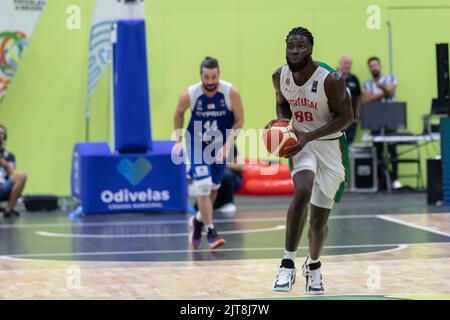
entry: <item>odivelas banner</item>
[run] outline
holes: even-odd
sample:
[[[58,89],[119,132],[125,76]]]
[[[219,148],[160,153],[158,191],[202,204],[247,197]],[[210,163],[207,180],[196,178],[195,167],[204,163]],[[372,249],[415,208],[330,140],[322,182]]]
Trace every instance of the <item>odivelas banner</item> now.
[[[9,85],[18,67],[19,61],[22,56],[32,34],[43,10],[47,0],[0,0],[0,104],[6,94]]]

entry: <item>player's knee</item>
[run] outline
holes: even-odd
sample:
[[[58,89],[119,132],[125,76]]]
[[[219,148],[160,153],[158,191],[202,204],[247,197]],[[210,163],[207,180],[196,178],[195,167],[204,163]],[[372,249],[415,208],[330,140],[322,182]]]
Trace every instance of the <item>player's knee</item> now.
[[[25,183],[26,179],[27,179],[27,175],[26,172],[22,171],[21,171],[14,173],[14,182],[19,183]]]

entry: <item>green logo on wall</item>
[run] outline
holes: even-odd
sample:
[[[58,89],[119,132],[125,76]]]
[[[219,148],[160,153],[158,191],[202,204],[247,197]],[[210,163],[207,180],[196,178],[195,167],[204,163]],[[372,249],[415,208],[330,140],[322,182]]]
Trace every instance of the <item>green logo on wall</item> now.
[[[0,35],[0,102],[2,101],[7,92],[8,86],[12,79],[17,69],[19,61],[22,56],[27,43],[26,35],[22,32],[18,31],[19,32],[1,32]]]

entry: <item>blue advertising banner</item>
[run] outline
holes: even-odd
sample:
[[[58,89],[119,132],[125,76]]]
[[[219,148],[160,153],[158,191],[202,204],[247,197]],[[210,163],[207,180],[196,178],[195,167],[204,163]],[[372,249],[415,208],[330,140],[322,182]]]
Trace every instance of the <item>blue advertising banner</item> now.
[[[82,203],[82,212],[87,213],[133,212],[162,211],[186,211],[188,202],[186,174],[186,169],[184,164],[175,165],[171,160],[170,151],[174,145],[174,141],[155,141],[155,150],[147,153],[122,155],[118,154],[111,154],[106,143],[87,143],[77,144],[74,149],[72,165],[72,195]]]

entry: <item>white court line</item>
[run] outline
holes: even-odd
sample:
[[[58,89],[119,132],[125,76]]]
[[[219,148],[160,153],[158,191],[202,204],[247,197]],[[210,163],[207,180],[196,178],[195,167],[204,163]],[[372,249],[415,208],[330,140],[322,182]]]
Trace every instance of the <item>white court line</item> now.
[[[448,233],[436,230],[430,227],[426,227],[420,226],[416,224],[408,222],[398,219],[384,215],[378,215],[377,217],[383,220],[403,225],[413,228],[421,230],[440,235],[448,237],[450,237],[450,233]]]
[[[74,234],[58,233],[54,233],[42,231],[38,231],[34,233],[39,236],[47,237],[60,238],[114,238],[152,238],[175,237],[185,237],[189,235],[189,233],[174,233],[152,234],[89,234]],[[221,231],[220,234],[244,234],[265,232],[278,231],[283,230],[287,227],[284,225],[278,225],[272,228],[256,229],[237,230],[225,231]]]
[[[269,299],[282,300],[286,299],[289,300],[293,300],[296,298],[309,298],[312,300],[320,300],[324,298],[324,297],[328,298],[348,296],[357,296],[380,297],[391,298],[395,299],[400,298],[400,300],[413,300],[406,297],[436,297],[441,296],[450,297],[448,293],[441,294],[437,294],[423,293],[425,294],[417,293],[412,294],[398,293],[367,293],[343,294],[336,294],[328,295],[326,292],[324,295],[318,296],[310,295],[306,294],[297,296],[279,295],[273,295],[266,297],[248,297],[228,298],[225,300],[260,300]]]
[[[48,224],[8,224],[0,225],[0,229],[32,228],[74,227],[84,227],[107,226],[129,226],[162,225],[183,224],[187,224],[188,220],[188,215],[187,218],[183,220],[169,220],[147,221],[120,221],[91,223],[87,222],[62,223]],[[241,218],[219,219],[214,220],[215,224],[221,223],[244,222],[262,222],[281,221],[285,221],[287,217],[273,217],[271,218]],[[371,215],[353,215],[331,216],[330,215],[329,220],[349,219],[364,219],[377,218],[376,214]]]
[[[326,258],[335,257],[357,256],[368,255],[386,253],[403,250],[409,246],[405,244],[400,244],[395,248],[383,250],[357,253],[337,255],[325,255],[321,257],[328,257]],[[118,261],[86,260],[81,261],[76,262],[103,264],[110,263],[131,264],[136,263],[155,262],[176,263],[191,262],[195,261],[182,261],[184,260],[176,261]],[[27,257],[22,258],[21,255],[15,256],[0,256],[0,259],[6,260],[21,261],[31,261],[35,262],[42,261],[47,262],[50,260],[40,259],[31,259],[31,257],[25,258]],[[254,251],[264,251],[268,249],[267,251],[271,251],[276,250],[281,252],[285,249],[281,247],[278,248],[253,248]],[[241,262],[247,260],[255,261],[255,259],[234,259],[230,260],[223,260],[228,261],[237,260]],[[243,250],[236,250],[232,249],[227,251],[242,251],[246,249],[242,248]],[[199,252],[212,252],[209,250],[202,250]],[[216,260],[207,260],[201,262],[212,262]],[[299,249],[309,249],[306,247],[299,247]],[[199,251],[192,251],[188,251],[192,253]],[[52,256],[51,254],[46,256]],[[58,261],[63,261],[61,260],[55,260]]]
[[[156,250],[134,251],[118,251],[80,252],[58,253],[43,253],[21,254],[6,255],[0,256],[3,259],[27,257],[52,257],[75,256],[94,256],[117,255],[128,255],[151,254],[158,254],[193,253],[191,254],[200,253],[208,253],[231,252],[254,251],[283,251],[285,247],[249,248],[244,248],[223,248],[212,251],[209,249],[202,249],[192,250],[188,249],[170,250]],[[323,248],[330,249],[361,248],[394,247],[397,247],[385,250],[386,251],[399,250],[414,244],[364,244],[360,245],[344,245],[326,246]],[[299,249],[308,249],[308,247],[299,247]],[[377,251],[375,253],[379,253],[384,251]],[[356,253],[359,254],[369,254],[367,253]]]
[[[367,252],[355,253],[336,255],[328,255],[324,257],[344,257],[353,256],[366,255],[382,253],[384,254],[402,250],[406,249],[410,245],[404,244],[399,244],[396,248],[388,249],[384,250]]]

